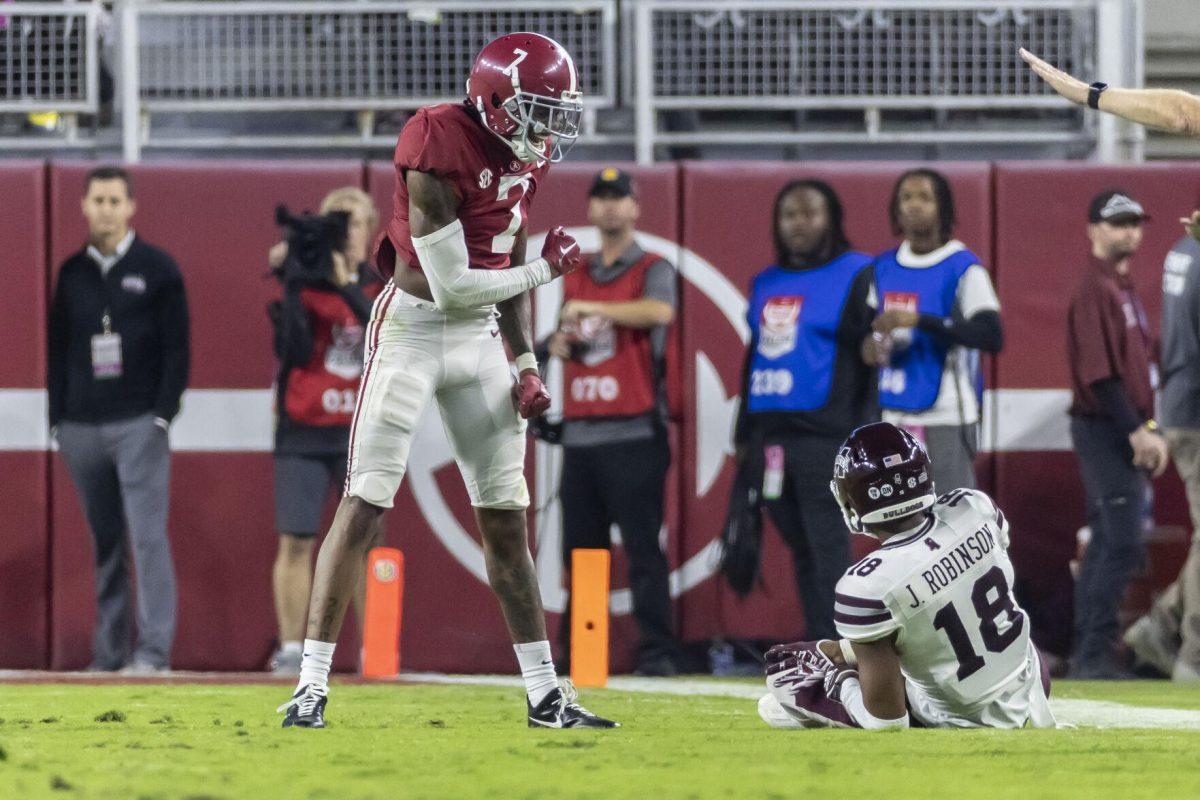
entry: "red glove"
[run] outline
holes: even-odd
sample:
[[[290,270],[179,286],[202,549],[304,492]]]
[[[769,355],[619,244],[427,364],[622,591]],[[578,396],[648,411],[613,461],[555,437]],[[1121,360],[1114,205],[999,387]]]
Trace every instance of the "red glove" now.
[[[562,226],[556,226],[547,233],[543,246],[541,256],[548,262],[556,278],[574,271],[583,265],[584,261],[577,242],[573,237],[567,234]]]
[[[546,412],[550,406],[551,399],[541,379],[536,371],[531,369],[522,372],[512,389],[513,402],[520,416],[525,419],[529,419],[540,416]]]

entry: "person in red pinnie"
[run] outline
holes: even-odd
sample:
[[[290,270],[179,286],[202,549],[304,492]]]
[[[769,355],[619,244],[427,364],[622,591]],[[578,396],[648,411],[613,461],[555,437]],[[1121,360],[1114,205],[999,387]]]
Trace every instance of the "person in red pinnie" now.
[[[401,483],[416,426],[428,404],[435,399],[479,524],[489,580],[503,612],[526,687],[528,724],[532,727],[616,727],[578,705],[572,685],[557,681],[525,524],[529,496],[524,474],[526,420],[544,413],[551,401],[540,379],[532,344],[529,291],[577,268],[582,262],[578,244],[559,227],[548,232],[540,257],[526,263],[526,215],[540,180],[578,137],[583,100],[571,55],[553,39],[534,33],[513,33],[498,38],[482,49],[470,73],[466,102],[422,107],[401,131],[394,158],[397,174],[394,214],[376,249],[376,265],[390,280],[374,304],[367,332],[364,374],[351,426],[345,494],[317,559],[298,688],[284,710],[284,727],[324,727],[330,664],[344,614],[364,568],[366,555],[381,537],[383,517]],[[514,386],[504,344],[513,352],[519,376]]]

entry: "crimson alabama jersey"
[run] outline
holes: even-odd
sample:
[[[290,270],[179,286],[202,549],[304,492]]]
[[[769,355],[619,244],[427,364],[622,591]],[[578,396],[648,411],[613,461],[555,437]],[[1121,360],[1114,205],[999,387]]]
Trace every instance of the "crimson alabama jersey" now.
[[[393,215],[378,245],[376,263],[385,277],[394,274],[396,261],[420,270],[411,239],[409,224],[409,196],[405,178],[408,169],[436,175],[450,184],[460,199],[458,217],[464,229],[471,268],[498,269],[510,267],[510,255],[517,233],[523,225],[538,183],[548,170],[548,161],[529,164],[520,161],[503,141],[484,128],[472,111],[462,103],[431,106],[418,110],[401,131],[393,159],[397,173]]]

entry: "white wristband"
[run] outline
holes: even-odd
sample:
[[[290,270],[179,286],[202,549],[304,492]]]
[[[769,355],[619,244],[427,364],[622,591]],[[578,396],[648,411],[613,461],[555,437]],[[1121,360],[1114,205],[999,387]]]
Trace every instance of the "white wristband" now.
[[[850,641],[844,638],[839,640],[839,647],[845,662],[849,665],[857,665],[857,660]]]
[[[516,357],[515,362],[518,374],[522,373],[528,370],[538,371],[538,363],[535,355],[531,352],[525,352]]]

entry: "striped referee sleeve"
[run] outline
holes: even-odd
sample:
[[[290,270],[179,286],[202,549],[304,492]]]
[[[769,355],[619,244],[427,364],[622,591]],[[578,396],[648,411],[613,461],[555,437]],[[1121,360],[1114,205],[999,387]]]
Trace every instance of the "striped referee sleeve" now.
[[[881,638],[898,629],[900,625],[882,600],[858,596],[839,591],[835,595],[834,619],[837,630],[841,637],[854,641],[870,641]]]

